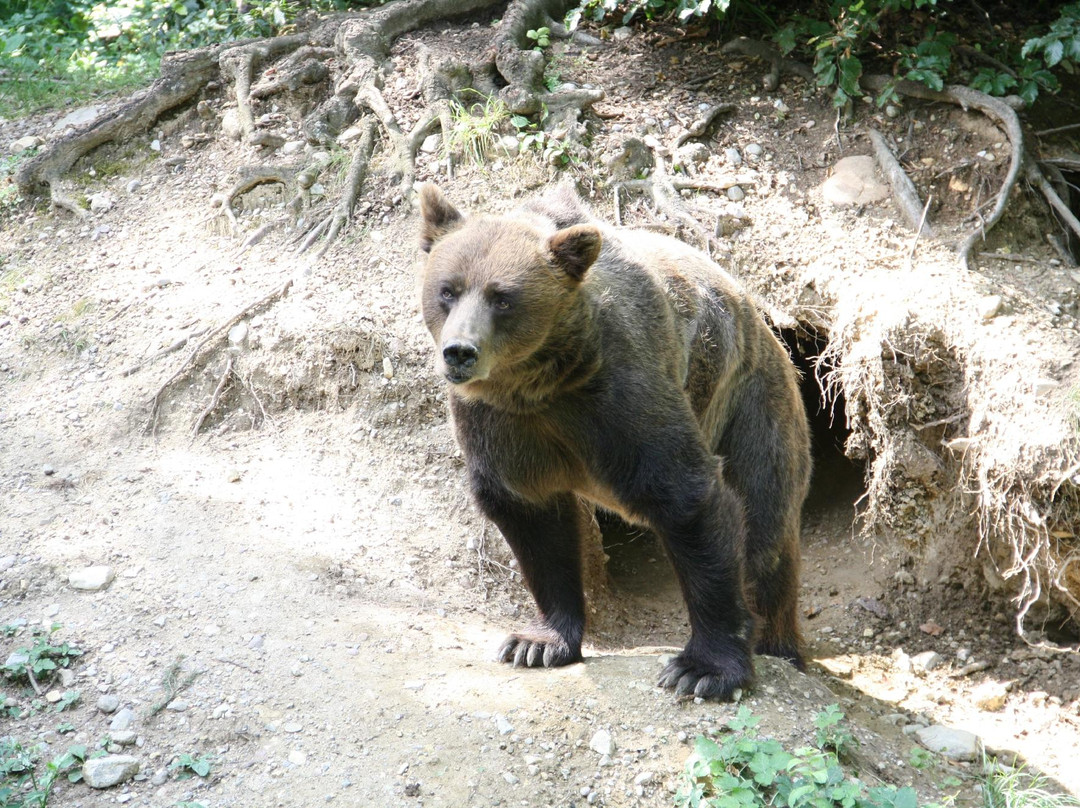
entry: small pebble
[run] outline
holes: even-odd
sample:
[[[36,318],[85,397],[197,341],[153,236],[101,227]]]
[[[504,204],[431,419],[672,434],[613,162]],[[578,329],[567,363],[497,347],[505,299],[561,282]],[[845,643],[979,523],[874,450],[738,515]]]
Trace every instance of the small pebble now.
[[[113,713],[119,708],[119,700],[117,696],[112,694],[107,694],[100,697],[97,701],[97,709],[101,712],[107,714]]]

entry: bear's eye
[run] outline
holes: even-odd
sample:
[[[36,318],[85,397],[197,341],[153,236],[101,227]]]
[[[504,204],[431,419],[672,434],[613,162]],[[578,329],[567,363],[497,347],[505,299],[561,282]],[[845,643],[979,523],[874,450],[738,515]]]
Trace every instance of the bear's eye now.
[[[506,297],[500,296],[495,299],[494,306],[498,311],[507,311],[511,308],[512,304],[510,299]]]
[[[443,287],[440,291],[440,296],[443,300],[448,302],[452,302],[456,297],[455,293],[453,289],[449,287]]]

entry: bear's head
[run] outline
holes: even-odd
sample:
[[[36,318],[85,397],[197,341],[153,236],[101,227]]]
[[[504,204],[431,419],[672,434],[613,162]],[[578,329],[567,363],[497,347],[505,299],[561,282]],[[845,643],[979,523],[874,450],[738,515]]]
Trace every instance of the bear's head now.
[[[556,336],[579,300],[580,286],[601,250],[601,232],[592,224],[577,224],[560,229],[550,218],[528,212],[502,217],[463,217],[435,185],[427,184],[420,189],[421,247],[427,254],[422,281],[422,312],[436,345],[436,369],[462,395],[480,394],[484,386],[512,386],[540,352],[559,350]]]

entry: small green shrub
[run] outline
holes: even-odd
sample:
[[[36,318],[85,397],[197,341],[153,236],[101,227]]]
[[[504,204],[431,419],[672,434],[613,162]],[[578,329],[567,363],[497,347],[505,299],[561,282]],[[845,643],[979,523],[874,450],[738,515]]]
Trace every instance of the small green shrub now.
[[[200,755],[184,753],[171,763],[169,769],[176,772],[179,779],[184,779],[196,776],[203,778],[207,777],[212,767],[212,757],[207,755]]]
[[[77,782],[82,778],[81,767],[87,756],[86,746],[75,745],[45,764],[43,770],[39,769],[40,758],[46,747],[42,745],[27,747],[13,737],[2,737],[0,741],[0,806],[7,808],[45,808],[57,780],[64,775],[71,782]]]
[[[54,623],[49,629],[33,628],[30,632],[33,642],[28,646],[20,647],[8,657],[0,668],[0,672],[10,681],[30,683],[32,679],[39,682],[51,680],[58,668],[68,668],[84,651],[66,642],[54,644],[52,640],[53,634],[60,629],[62,625]]]
[[[730,733],[719,742],[699,736],[685,768],[682,785],[676,795],[675,804],[681,808],[747,808],[751,806],[784,806],[788,808],[918,808],[917,793],[910,787],[881,786],[869,787],[843,770],[834,747],[851,747],[853,737],[841,724],[843,715],[835,704],[815,717],[817,747],[806,746],[788,752],[778,740],[758,736],[759,721],[746,706],[740,707],[736,715],[726,726]]]

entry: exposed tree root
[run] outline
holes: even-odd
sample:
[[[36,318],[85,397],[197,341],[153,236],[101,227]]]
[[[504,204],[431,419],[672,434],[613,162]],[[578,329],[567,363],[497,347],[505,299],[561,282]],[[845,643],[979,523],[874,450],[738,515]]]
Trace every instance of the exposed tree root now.
[[[958,248],[958,255],[963,268],[969,268],[970,255],[976,243],[984,239],[989,231],[1001,218],[1025,161],[1024,140],[1021,126],[1015,110],[1002,100],[964,86],[951,86],[942,91],[936,91],[916,82],[901,79],[892,85],[898,94],[925,100],[950,103],[965,108],[975,108],[1001,125],[1010,143],[1010,165],[1005,178],[996,196],[992,212],[982,221],[980,226],[963,241]],[[882,76],[864,76],[861,80],[862,87],[879,93],[892,83],[892,79]]]
[[[364,118],[364,132],[354,151],[345,185],[345,190],[339,203],[329,215],[315,225],[300,245],[299,252],[306,252],[325,231],[326,239],[315,257],[321,257],[336,238],[351,216],[360,192],[374,148],[376,124],[372,118]]]
[[[545,126],[559,137],[573,141],[580,132],[581,112],[605,96],[597,89],[551,94],[543,87],[544,55],[530,48],[527,31],[546,25],[555,30],[570,0],[513,0],[506,9],[488,52],[473,66],[454,61],[425,69],[423,96],[426,106],[412,130],[405,133],[381,91],[393,41],[404,33],[437,21],[474,13],[498,5],[497,0],[399,0],[383,7],[330,17],[306,32],[214,46],[168,56],[163,62],[161,78],[112,112],[60,139],[21,167],[15,180],[27,198],[48,190],[55,205],[82,217],[85,213],[59,187],[62,175],[95,147],[145,133],[163,113],[194,100],[215,77],[221,77],[234,102],[240,139],[246,144],[263,146],[268,154],[285,142],[281,135],[260,127],[273,127],[281,116],[260,116],[258,106],[268,99],[325,84],[331,95],[303,119],[301,129],[312,142],[329,145],[346,126],[366,115],[341,199],[331,214],[306,234],[302,249],[309,249],[317,238],[326,238],[319,255],[335,240],[352,214],[378,143],[376,128],[382,128],[382,141],[396,156],[394,172],[405,195],[413,193],[416,155],[424,138],[438,128],[447,136],[452,126],[451,101],[467,86],[498,95],[518,114],[548,113]],[[288,206],[295,217],[310,201],[309,189],[322,166],[299,170],[295,167],[255,169],[213,200],[235,234],[237,224],[232,202],[259,182],[296,182],[299,190]],[[215,116],[210,104],[200,105],[200,116],[209,121]],[[238,249],[247,250],[254,242],[249,239]]]
[[[1025,163],[1025,176],[1028,182],[1042,193],[1060,219],[1076,236],[1080,238],[1080,221],[1060,196],[1038,167],[1036,163],[1029,158]]]
[[[925,237],[932,237],[932,231],[925,221],[926,208],[919,199],[916,188],[892,152],[884,137],[874,129],[870,129],[869,133],[874,149],[878,165],[887,178],[895,198],[909,226],[913,232]]]
[[[704,136],[713,124],[719,115],[732,111],[736,108],[734,104],[728,103],[712,105],[700,116],[691,123],[686,132],[680,135],[674,143],[675,148],[679,148],[688,140]]]
[[[774,45],[761,41],[741,37],[730,41],[723,46],[722,52],[726,54],[738,54],[752,57],[769,63],[770,68],[768,73],[763,80],[763,86],[766,91],[773,91],[779,87],[781,73],[788,73],[802,78],[809,82],[813,81],[814,77],[812,69],[803,63],[783,57]]]
[[[275,301],[286,296],[292,284],[291,278],[281,286],[265,296],[244,307],[223,323],[213,328],[190,352],[172,375],[163,383],[150,401],[150,410],[145,430],[152,434],[156,431],[161,406],[165,393],[173,383],[187,375],[193,366],[193,361],[206,346],[224,334],[241,320],[258,310]]]
[[[193,439],[197,436],[205,420],[217,407],[223,392],[234,373],[233,368],[233,355],[227,355],[226,364],[219,381],[213,393],[210,401],[195,420],[192,430],[191,435]]]

